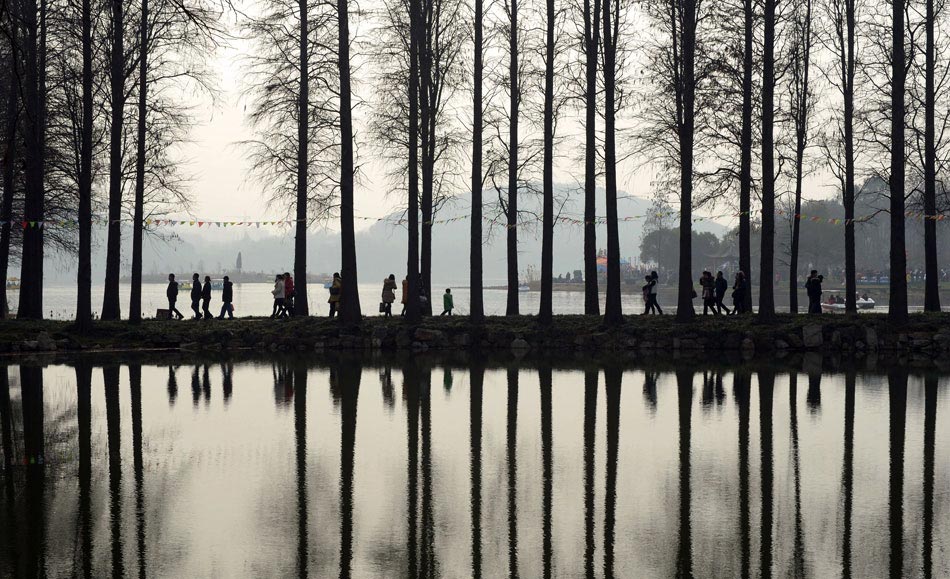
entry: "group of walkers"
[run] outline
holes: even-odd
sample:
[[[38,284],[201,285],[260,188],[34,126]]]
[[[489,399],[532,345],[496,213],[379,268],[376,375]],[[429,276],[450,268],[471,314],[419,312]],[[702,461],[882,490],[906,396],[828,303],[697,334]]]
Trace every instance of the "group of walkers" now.
[[[709,271],[704,271],[699,280],[703,305],[703,315],[736,315],[750,311],[747,301],[748,290],[746,277],[742,271],[736,272],[732,285],[733,309],[729,309],[723,302],[730,286],[722,271],[718,271],[715,276]],[[293,316],[295,294],[294,281],[289,271],[276,275],[272,293],[274,301],[271,319]],[[209,309],[212,296],[212,281],[210,276],[205,276],[203,284],[198,273],[193,273],[190,295],[194,320],[215,318]],[[646,275],[642,291],[645,308],[642,315],[664,314],[657,297],[659,275],[655,270]],[[804,285],[809,299],[808,313],[820,314],[823,276],[812,270]],[[397,283],[395,275],[390,274],[383,282],[379,313],[386,317],[392,317],[392,306],[396,300]],[[339,273],[334,273],[329,288],[329,318],[337,317],[343,304],[342,299],[343,279]],[[234,318],[233,285],[228,276],[223,276],[221,296],[222,303],[218,319]],[[185,317],[176,307],[179,291],[179,285],[174,274],[169,274],[166,294],[168,301],[168,318],[181,320]],[[443,305],[442,316],[453,316],[454,298],[449,287],[443,295]],[[428,296],[420,275],[418,290],[420,306],[423,312],[431,313]],[[402,316],[406,315],[409,287],[408,276],[402,280],[401,289]],[[693,298],[699,297],[694,289]]]
[[[392,305],[396,300],[395,294],[397,287],[395,275],[391,273],[383,282],[379,312],[385,317],[392,317]],[[453,315],[454,300],[449,287],[443,295],[443,310],[440,316]],[[420,306],[423,312],[429,312],[429,301],[425,286],[420,275],[418,290]],[[409,288],[408,276],[402,280],[401,295],[402,310],[400,315],[404,317],[407,311]]]
[[[295,291],[293,278],[289,272],[275,275],[274,289],[271,292],[274,298],[273,310],[269,318],[273,319],[288,317],[294,313],[294,305]]]
[[[193,319],[197,320],[204,319],[213,319],[214,317],[209,308],[212,296],[212,284],[210,276],[205,276],[203,285],[198,273],[193,273],[190,296],[191,300],[191,308],[194,313]],[[168,302],[168,318],[181,320],[185,317],[176,307],[179,291],[179,282],[176,281],[175,274],[169,274],[166,295]],[[218,319],[224,319],[225,315],[233,320],[234,309],[233,304],[233,285],[228,276],[224,276],[222,288],[222,304]]]
[[[703,315],[714,314],[735,315],[749,311],[746,304],[747,290],[747,283],[744,273],[740,271],[736,273],[732,287],[733,310],[730,310],[723,301],[729,288],[728,283],[722,271],[718,271],[715,277],[708,271],[704,271],[699,281],[702,292],[701,296],[703,301]],[[642,289],[645,310],[642,315],[656,314],[661,316],[663,312],[657,300],[657,288],[659,277],[657,271],[653,271],[644,277],[646,282]],[[693,298],[698,297],[694,289]]]

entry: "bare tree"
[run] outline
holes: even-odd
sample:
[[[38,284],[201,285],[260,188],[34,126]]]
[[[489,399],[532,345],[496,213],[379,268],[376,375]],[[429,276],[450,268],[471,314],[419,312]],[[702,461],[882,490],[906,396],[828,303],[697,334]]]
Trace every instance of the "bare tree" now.
[[[338,8],[335,3],[319,0],[308,2],[288,0],[273,0],[264,4],[261,13],[248,17],[245,26],[246,34],[255,40],[255,50],[247,57],[248,93],[252,100],[250,120],[257,137],[246,142],[255,178],[269,188],[269,203],[286,207],[295,219],[295,315],[309,315],[307,284],[307,230],[312,221],[328,219],[337,204],[336,195],[342,193],[344,174],[340,173],[342,160],[340,91],[333,81],[339,76],[338,48],[332,40],[337,36]],[[343,215],[341,197],[339,207]]]
[[[856,164],[855,141],[855,82],[859,54],[858,37],[858,0],[825,0],[822,8],[828,19],[827,32],[821,35],[823,47],[833,57],[824,72],[825,77],[842,97],[842,113],[840,117],[835,116],[835,128],[823,135],[821,145],[833,173],[839,181],[844,206],[846,311],[856,313],[855,201],[857,192],[855,184]]]
[[[702,160],[696,155],[704,150],[695,148],[697,134],[706,135],[715,129],[711,125],[712,116],[705,111],[713,108],[707,101],[715,97],[716,85],[713,81],[722,57],[718,49],[699,32],[703,26],[711,27],[717,17],[714,4],[698,0],[656,0],[646,4],[651,22],[660,32],[650,46],[649,72],[653,78],[651,85],[657,102],[646,110],[640,141],[646,146],[663,151],[656,158],[661,167],[678,168],[680,217],[679,230],[679,271],[677,309],[677,320],[687,321],[693,318],[692,249],[692,213],[694,202],[694,188],[697,182],[696,169]]]
[[[463,4],[457,0],[424,0],[423,5],[423,26],[419,57],[419,109],[421,187],[419,203],[421,215],[421,268],[423,289],[431,294],[432,234],[437,212],[451,200],[459,186],[462,172],[461,152],[466,137],[451,106],[465,79],[461,54],[467,37],[458,22],[462,17]],[[407,7],[405,0],[389,0],[384,2],[380,19],[382,24],[375,34],[374,48],[378,69],[371,129],[378,147],[391,165],[390,177],[399,193],[407,191],[408,165],[406,161],[408,104],[409,28]]]
[[[608,0],[603,0],[602,16],[603,46],[603,66],[605,101],[605,170],[607,234],[607,286],[604,316],[607,324],[615,325],[622,322],[620,266],[620,248],[617,201],[616,150],[616,87],[617,65],[616,60],[621,17],[621,9],[620,0],[614,0],[613,4]]]
[[[170,132],[176,136],[184,134],[190,116],[184,108],[163,95],[171,88],[180,93],[190,85],[214,98],[215,92],[203,63],[207,55],[225,33],[219,24],[220,12],[204,1],[176,0],[141,0],[137,33],[137,63],[138,67],[134,178],[132,259],[129,319],[135,323],[142,318],[141,299],[143,238],[146,232],[146,210],[167,200],[166,194],[170,193],[172,198],[184,198],[184,192],[179,186],[178,172],[171,168],[175,163],[165,165],[164,147],[159,154],[154,145],[167,139]]]
[[[111,0],[111,16],[109,34],[111,39],[109,72],[111,101],[110,130],[108,212],[107,225],[108,229],[106,267],[103,304],[100,316],[102,320],[115,320],[120,318],[119,291],[121,248],[122,177],[125,106],[126,100],[126,82],[129,75],[125,44],[125,27],[124,0]]]
[[[804,159],[808,141],[814,94],[810,81],[810,69],[813,40],[812,27],[812,0],[804,0],[803,6],[797,6],[792,20],[793,38],[790,53],[790,89],[791,113],[794,125],[795,139],[794,162],[794,196],[789,267],[789,307],[791,313],[798,313],[798,284],[800,221],[797,217],[801,212],[802,194],[802,185],[804,174]]]
[[[37,226],[26,227],[23,232],[23,248],[21,258],[21,285],[29,290],[21,293],[17,318],[41,319],[43,315],[44,222],[46,215],[45,170],[46,162],[46,120],[47,94],[46,75],[47,5],[46,0],[26,0],[21,3],[18,16],[22,30],[18,47],[23,53],[22,83],[18,90],[22,90],[25,143],[24,157],[25,163],[25,184],[24,221],[35,221]]]
[[[765,320],[773,320],[775,313],[774,286],[775,187],[774,146],[774,118],[775,114],[774,95],[776,82],[775,63],[776,11],[777,0],[764,0],[763,45],[762,119],[762,186],[761,190],[762,216],[761,235],[759,318]]]
[[[553,177],[555,120],[554,101],[554,75],[556,50],[555,32],[556,16],[554,0],[546,0],[545,25],[546,40],[545,45],[544,103],[543,117],[544,133],[543,184],[543,200],[541,266],[541,288],[539,320],[542,324],[550,323],[553,315],[553,248],[554,226],[554,198]]]
[[[408,223],[409,229],[407,259],[407,276],[406,317],[411,322],[417,322],[420,318],[419,288],[418,205],[418,151],[419,109],[419,78],[418,57],[420,48],[421,24],[421,0],[408,0],[409,22],[409,88],[408,167],[409,184],[408,199]]]
[[[484,50],[483,33],[484,8],[482,0],[474,0],[473,112],[471,192],[472,204],[471,215],[470,266],[470,292],[471,298],[470,311],[471,319],[476,322],[481,322],[484,317],[483,286],[482,228],[484,173],[482,165],[483,115],[482,97],[483,93],[483,54]]]
[[[17,74],[18,63],[16,50],[18,26],[11,11],[4,2],[4,12],[0,21],[5,36],[4,49],[0,54],[6,63],[6,67],[2,81],[4,114],[3,121],[3,135],[2,180],[3,196],[0,206],[0,275],[7,281],[14,226],[12,220],[14,203],[16,168],[18,157],[18,130],[20,105]],[[7,318],[8,308],[6,282],[0,289],[0,319]]]
[[[342,274],[345,281],[342,291],[343,308],[341,314],[342,322],[352,325],[359,324],[362,318],[359,298],[354,218],[354,184],[355,172],[353,132],[350,59],[349,16],[347,0],[337,0],[337,23],[339,38],[337,47],[339,88],[340,156],[340,213],[342,254],[341,265]]]

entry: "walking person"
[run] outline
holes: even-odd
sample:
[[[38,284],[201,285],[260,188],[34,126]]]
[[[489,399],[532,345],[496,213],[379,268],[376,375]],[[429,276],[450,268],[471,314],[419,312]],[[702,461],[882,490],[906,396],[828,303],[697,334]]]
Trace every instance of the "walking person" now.
[[[275,319],[285,315],[284,301],[285,299],[285,292],[283,276],[279,274],[275,276],[275,283],[272,292],[274,299],[273,309],[270,318]]]
[[[440,316],[453,316],[452,311],[454,308],[454,302],[453,297],[451,293],[451,289],[448,287],[443,295],[443,310]]]
[[[650,291],[652,279],[651,275],[645,275],[645,285],[642,286],[642,296],[644,303],[645,311],[640,315],[649,315],[651,307],[650,300]]]
[[[659,315],[663,315],[662,308],[659,306],[657,296],[658,274],[656,271],[652,271],[650,275],[649,299],[647,307],[648,310]]]
[[[288,316],[292,316],[294,312],[294,305],[295,293],[294,280],[289,272],[285,272],[283,275],[284,285],[284,311]]]
[[[823,276],[819,275],[817,270],[812,269],[806,281],[805,286],[809,301],[808,314],[821,314],[821,300]]]
[[[402,288],[401,299],[402,309],[401,316],[405,318],[406,314],[408,297],[408,275],[402,281]]]
[[[205,281],[201,291],[201,295],[203,315],[204,319],[208,320],[211,319],[215,319],[209,308],[210,305],[212,289],[210,276],[205,276]]]
[[[191,298],[191,308],[194,313],[194,319],[197,320],[201,319],[200,306],[199,308],[201,297],[202,289],[199,274],[194,272],[192,279],[191,292],[190,294]]]
[[[333,281],[330,290],[330,295],[328,301],[330,307],[329,316],[331,318],[335,317],[341,306],[342,279],[339,273],[333,273]]]
[[[720,313],[725,312],[725,316],[731,313],[728,307],[724,303],[723,301],[728,288],[728,283],[722,271],[718,271],[715,280],[715,303],[716,307]]]
[[[166,295],[168,300],[168,315],[170,320],[175,315],[179,321],[185,317],[177,310],[176,305],[179,289],[179,284],[175,279],[175,274],[169,274],[168,279],[169,283],[166,291]]]
[[[713,315],[719,315],[719,312],[716,306],[715,291],[715,281],[710,271],[704,271],[700,280],[702,294],[703,308],[703,316],[708,315],[708,313],[711,309]]]
[[[224,276],[223,280],[222,295],[222,307],[218,319],[224,319],[226,313],[229,319],[233,319],[233,307],[232,303],[233,299],[233,283],[229,280],[229,276]]]
[[[387,278],[384,279],[382,291],[381,302],[383,305],[383,313],[385,317],[392,317],[392,305],[395,301],[395,297],[396,283],[394,274],[390,274]]]
[[[742,271],[738,271],[735,276],[732,295],[734,307],[731,315],[737,315],[746,312],[746,281],[744,273]]]

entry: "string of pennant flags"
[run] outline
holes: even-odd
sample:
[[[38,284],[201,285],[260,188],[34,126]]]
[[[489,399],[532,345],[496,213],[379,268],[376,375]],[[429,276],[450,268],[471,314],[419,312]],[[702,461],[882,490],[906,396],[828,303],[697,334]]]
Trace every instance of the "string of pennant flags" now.
[[[216,220],[147,218],[143,221],[147,227],[182,227],[215,228],[239,227],[250,228],[291,226],[301,221],[296,219],[225,221]],[[10,227],[46,229],[52,227],[66,228],[79,226],[80,219],[56,219],[54,220],[18,220],[0,221],[0,227]],[[873,215],[860,216],[853,219],[834,218],[801,214],[794,214],[778,209],[775,214],[784,217],[789,216],[802,221],[834,225],[869,222],[873,219]],[[602,216],[589,220],[568,216],[557,216],[555,222],[572,225],[607,224],[607,218]],[[672,211],[626,216],[619,218],[619,222],[628,222],[642,219],[672,217],[678,216],[679,212]],[[920,221],[943,221],[950,220],[950,215],[944,214],[928,215],[922,212],[905,212],[905,218]],[[398,225],[403,225],[409,223],[406,217],[381,217],[355,216],[359,221],[386,222]],[[497,219],[486,217],[485,222],[511,229],[525,224],[542,222],[540,217],[522,219],[519,223],[509,224]],[[718,219],[735,218],[742,216],[744,212],[733,212],[716,215],[695,217],[692,222],[714,221]],[[449,218],[429,220],[421,223],[425,225],[445,224],[470,219],[470,215],[461,215]],[[111,222],[107,218],[93,217],[91,222],[102,225]],[[110,223],[131,222],[131,218],[124,218]]]

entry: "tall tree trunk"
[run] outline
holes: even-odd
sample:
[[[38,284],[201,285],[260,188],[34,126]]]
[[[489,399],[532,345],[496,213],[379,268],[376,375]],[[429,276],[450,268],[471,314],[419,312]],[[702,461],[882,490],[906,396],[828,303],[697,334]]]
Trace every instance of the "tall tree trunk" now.
[[[296,220],[295,228],[294,282],[294,314],[300,316],[309,316],[309,307],[307,293],[307,254],[308,202],[309,136],[309,40],[308,4],[307,0],[298,0],[298,7],[300,22],[299,53],[300,69],[299,82],[297,162]],[[349,282],[344,276],[344,283]]]
[[[795,58],[800,60],[801,71],[796,71],[796,76],[801,75],[795,82],[800,82],[795,122],[796,129],[795,186],[795,206],[792,221],[792,235],[790,252],[789,275],[789,301],[791,313],[798,313],[798,273],[800,226],[799,216],[801,212],[802,196],[803,166],[805,149],[807,145],[807,133],[809,114],[809,72],[811,41],[811,0],[807,0],[801,51]],[[854,299],[852,294],[850,300]]]
[[[45,57],[46,1],[41,0],[39,8],[34,0],[25,3],[24,12],[26,39],[26,87],[24,91],[24,101],[26,116],[26,193],[24,207],[24,221],[36,223],[25,228],[23,232],[23,247],[21,259],[21,289],[17,318],[41,319],[43,315],[43,284],[45,197],[45,139],[46,105]]]
[[[855,237],[855,170],[854,147],[854,100],[856,15],[855,10],[855,0],[845,0],[846,20],[846,38],[841,38],[842,48],[842,56],[841,69],[843,90],[845,167],[845,177],[843,197],[845,216],[845,264],[846,292],[847,296],[854,296],[856,292],[856,260]],[[846,313],[857,313],[856,303],[849,297],[846,300]]]
[[[616,16],[614,12],[617,0],[612,6],[610,0],[603,0],[602,16],[603,20],[604,83],[605,101],[605,167],[607,238],[607,284],[605,310],[605,324],[622,324],[620,267],[620,250],[617,199],[615,129],[615,101],[616,55],[618,24],[615,20]]]
[[[765,0],[764,7],[763,72],[762,91],[762,118],[761,122],[762,154],[762,207],[759,315],[760,319],[770,320],[775,318],[774,289],[775,182],[774,163],[774,128],[775,46],[776,0]]]
[[[419,101],[419,32],[421,15],[420,0],[408,0],[410,29],[409,100],[408,203],[408,239],[407,276],[406,317],[411,322],[416,322],[420,319],[419,288],[419,233],[418,223],[419,177],[418,173]]]
[[[422,287],[429,298],[424,314],[431,314],[433,293],[431,280],[432,248],[433,190],[434,183],[435,113],[436,104],[431,74],[432,60],[431,0],[422,0],[422,15],[420,19],[419,66],[419,84],[421,139],[422,194],[420,201],[421,225],[421,247],[420,262]]]
[[[507,218],[507,298],[506,315],[511,316],[519,315],[519,303],[518,240],[517,240],[519,224],[518,207],[518,174],[519,118],[520,92],[518,57],[518,0],[510,0],[509,72],[510,92],[509,139]]]
[[[124,74],[124,0],[111,0],[112,16],[112,35],[110,68],[111,80],[111,116],[110,131],[108,229],[106,265],[103,305],[101,312],[101,320],[115,320],[120,318],[119,293],[119,286],[121,250],[122,166],[122,142],[125,99]]]
[[[92,13],[91,0],[82,0],[82,59],[83,63],[82,80],[82,115],[79,190],[79,247],[77,281],[77,301],[76,322],[78,330],[89,330],[92,321],[91,286],[91,237],[92,203],[92,155],[93,112],[92,29]]]
[[[541,323],[550,323],[553,315],[553,237],[554,233],[553,168],[553,137],[554,125],[553,120],[554,64],[555,50],[554,27],[555,13],[554,0],[546,0],[546,51],[544,100],[543,207],[541,274],[541,289],[539,319]]]
[[[472,321],[478,322],[484,319],[483,284],[482,229],[483,202],[482,198],[483,184],[482,161],[483,121],[482,86],[483,74],[483,0],[475,0],[474,31],[473,129],[471,189],[472,200],[471,215],[470,264],[470,308]]]
[[[926,15],[925,19],[926,33],[925,78],[925,149],[924,172],[924,207],[926,216],[924,221],[925,247],[925,311],[940,311],[939,284],[940,273],[938,266],[936,220],[936,163],[935,140],[935,28],[934,0],[926,0]]]
[[[682,7],[681,21],[682,25],[680,44],[680,63],[676,62],[676,37],[675,33],[676,15],[673,10],[674,66],[679,76],[679,82],[676,88],[680,155],[681,208],[680,217],[678,306],[676,317],[678,321],[690,321],[694,315],[692,300],[693,285],[691,269],[693,162],[693,154],[695,115],[695,89],[694,68],[697,18],[696,11],[697,7],[696,0],[685,0],[680,3]]]
[[[600,316],[597,264],[596,217],[596,156],[597,67],[598,51],[600,40],[600,20],[601,0],[584,0],[584,25],[586,68],[585,109],[585,159],[584,250],[585,315]],[[593,15],[591,12],[593,2]]]
[[[901,324],[908,320],[907,299],[905,225],[905,204],[904,189],[905,171],[904,160],[905,138],[904,132],[905,110],[904,99],[905,81],[904,16],[905,0],[892,0],[892,38],[891,121],[890,214],[890,285],[888,315],[891,322]]]
[[[351,85],[347,0],[337,0],[337,9],[339,36],[338,45],[338,62],[340,82],[341,173],[340,192],[340,207],[343,285],[341,294],[342,304],[340,314],[343,322],[349,324],[359,324],[362,319],[358,289],[357,260],[355,242],[354,213],[354,164]]]
[[[144,210],[145,167],[147,106],[147,67],[148,45],[148,0],[141,0],[140,24],[138,117],[137,122],[137,146],[134,207],[133,218],[132,261],[129,316],[129,320],[135,323],[141,321],[141,293],[143,258]]]
[[[2,173],[3,199],[0,203],[0,270],[4,283],[0,290],[0,319],[7,318],[8,304],[6,282],[8,275],[10,248],[13,225],[11,221],[13,205],[17,155],[17,133],[19,100],[18,96],[16,68],[16,53],[12,48],[16,43],[16,28],[11,25],[11,47],[7,75],[7,98],[4,121]]]
[[[743,0],[744,31],[742,98],[742,119],[740,141],[739,257],[739,269],[745,274],[746,284],[745,308],[750,311],[752,302],[751,245],[752,150],[753,144],[752,133],[753,111],[752,93],[754,24],[753,0]]]

